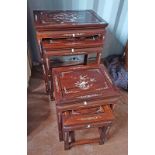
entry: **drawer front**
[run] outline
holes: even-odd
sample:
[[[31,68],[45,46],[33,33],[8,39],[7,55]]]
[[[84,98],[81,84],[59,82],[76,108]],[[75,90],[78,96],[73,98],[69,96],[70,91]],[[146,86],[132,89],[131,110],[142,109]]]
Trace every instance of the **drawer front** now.
[[[62,39],[64,38],[54,39],[47,39],[42,41],[42,46],[44,50],[49,50],[62,49],[77,48],[81,48],[98,47],[103,46],[104,42],[104,35],[103,37],[99,36],[89,36],[91,37],[86,37],[72,38],[68,38]]]
[[[90,123],[83,125],[84,124],[80,125],[68,126],[64,126],[63,129],[64,131],[68,131],[79,130],[83,129],[96,128],[101,127],[105,126],[103,127],[107,126],[107,127],[111,125],[112,125],[112,121],[108,121],[106,122],[100,122],[94,123]]]
[[[65,112],[62,114],[63,120],[63,124],[65,129],[71,128],[78,129],[82,128],[84,129],[98,127],[102,127],[106,125],[110,125],[114,119],[115,118],[110,107],[111,106],[106,105],[105,106],[95,107],[95,109],[93,109],[93,112],[89,110],[91,109],[84,109],[88,112],[84,114],[82,113],[73,113],[73,111],[68,112],[70,111]],[[79,111],[81,111],[80,109]]]
[[[96,35],[100,35],[104,36],[105,34],[105,29],[88,29],[90,30],[86,29],[88,30],[78,30],[62,31],[51,31],[37,32],[37,36],[39,39],[48,38],[70,38],[81,37],[92,36]]]
[[[44,53],[47,57],[54,56],[62,56],[77,55],[81,55],[95,53],[101,53],[103,49],[102,47],[99,47],[95,48],[79,48],[81,49],[77,48],[73,48],[61,50],[48,50],[44,51]]]
[[[70,41],[63,43],[65,42],[60,42],[48,44],[43,47],[45,50],[53,50],[62,49],[79,48],[79,47],[81,48],[85,48],[96,47],[103,46],[103,44],[104,44],[102,40],[98,40],[100,41],[83,41],[69,42]]]
[[[112,104],[116,104],[119,98],[120,97],[116,97],[114,98],[101,100],[91,101],[86,101],[80,102],[76,103],[78,102],[67,104],[62,104],[64,105],[60,104],[57,104],[56,107],[58,112],[62,112],[68,110],[76,110],[78,106],[78,109],[88,108],[92,108],[98,106],[108,105]]]

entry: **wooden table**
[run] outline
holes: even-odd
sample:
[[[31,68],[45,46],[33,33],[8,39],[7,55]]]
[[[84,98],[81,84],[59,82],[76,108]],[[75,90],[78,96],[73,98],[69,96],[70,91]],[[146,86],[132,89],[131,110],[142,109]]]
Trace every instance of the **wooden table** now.
[[[52,72],[53,72],[53,76],[54,92],[55,99],[57,112],[58,122],[59,137],[60,141],[63,140],[62,127],[62,112],[69,110],[71,110],[83,108],[87,108],[105,105],[110,104],[108,105],[112,105],[115,104],[118,100],[120,96],[119,92],[118,92],[116,87],[113,84],[110,77],[109,76],[104,65],[96,65],[92,64],[94,65],[90,65],[84,66],[84,65],[72,67],[66,67],[54,68]]]
[[[61,10],[53,11],[45,10],[47,11],[44,10],[40,11],[34,11],[34,22],[38,44],[40,49],[40,53],[42,58],[42,64],[44,75],[45,82],[46,86],[46,90],[47,92],[51,89],[49,83],[50,83],[49,76],[49,71],[51,68],[49,64],[49,57],[50,57],[56,54],[56,55],[60,56],[67,55],[84,54],[85,56],[85,60],[84,64],[88,64],[87,63],[88,54],[93,51],[96,52],[97,50],[97,60],[98,64],[99,62],[103,48],[105,36],[106,28],[108,24],[92,10],[82,10],[84,11],[70,10],[65,11]]]

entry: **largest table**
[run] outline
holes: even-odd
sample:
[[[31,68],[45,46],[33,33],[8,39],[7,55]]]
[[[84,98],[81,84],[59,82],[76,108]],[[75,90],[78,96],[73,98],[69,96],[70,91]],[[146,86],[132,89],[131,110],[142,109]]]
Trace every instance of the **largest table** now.
[[[92,10],[53,10],[55,11],[49,10],[35,10],[34,13],[34,23],[36,31],[36,35],[38,43],[40,50],[42,60],[42,64],[47,93],[50,89],[49,82],[50,84],[49,75],[50,77],[49,71],[49,67],[48,63],[49,61],[49,57],[48,53],[53,56],[55,52],[56,54],[60,56],[67,55],[83,54],[85,53],[84,63],[87,64],[88,53],[89,54],[93,50],[95,54],[97,49],[97,55],[98,59],[100,59],[102,50],[104,44],[105,32],[105,28],[106,28],[108,24]],[[48,44],[42,44],[43,40],[45,40],[46,39],[51,39],[51,42]],[[41,46],[44,45],[44,47]]]

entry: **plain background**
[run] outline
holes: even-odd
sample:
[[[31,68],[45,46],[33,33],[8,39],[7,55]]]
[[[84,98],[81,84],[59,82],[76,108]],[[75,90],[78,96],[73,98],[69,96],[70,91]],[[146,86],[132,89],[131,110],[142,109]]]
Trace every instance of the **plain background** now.
[[[0,139],[1,143],[0,150],[1,155],[27,155],[27,1],[15,0],[13,1],[1,1],[0,10],[0,86],[1,91],[0,96]],[[155,59],[155,7],[154,0],[143,1],[139,0],[130,0],[129,3],[129,71],[129,141],[129,155],[150,155],[155,154],[154,144],[155,136],[155,89],[155,72],[154,65]]]

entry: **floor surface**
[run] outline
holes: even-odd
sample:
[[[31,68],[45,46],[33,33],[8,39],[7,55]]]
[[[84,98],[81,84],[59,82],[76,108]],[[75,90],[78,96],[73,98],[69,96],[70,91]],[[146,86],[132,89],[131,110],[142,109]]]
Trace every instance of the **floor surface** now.
[[[34,72],[33,70],[28,91],[28,100],[27,113],[28,127],[27,131],[28,135],[27,143],[28,155],[127,155],[128,153],[128,97],[127,92],[121,91],[122,96],[121,99],[115,107],[114,113],[116,118],[111,128],[109,133],[108,140],[103,145],[95,144],[78,145],[66,151],[64,149],[64,142],[59,142],[58,137],[57,123],[56,118],[55,103],[50,101],[48,97],[45,92],[44,83],[41,77],[40,70],[36,71],[36,68]],[[98,133],[96,129],[91,129],[89,130],[85,130],[76,132],[76,138],[80,140],[80,137],[95,137]]]

